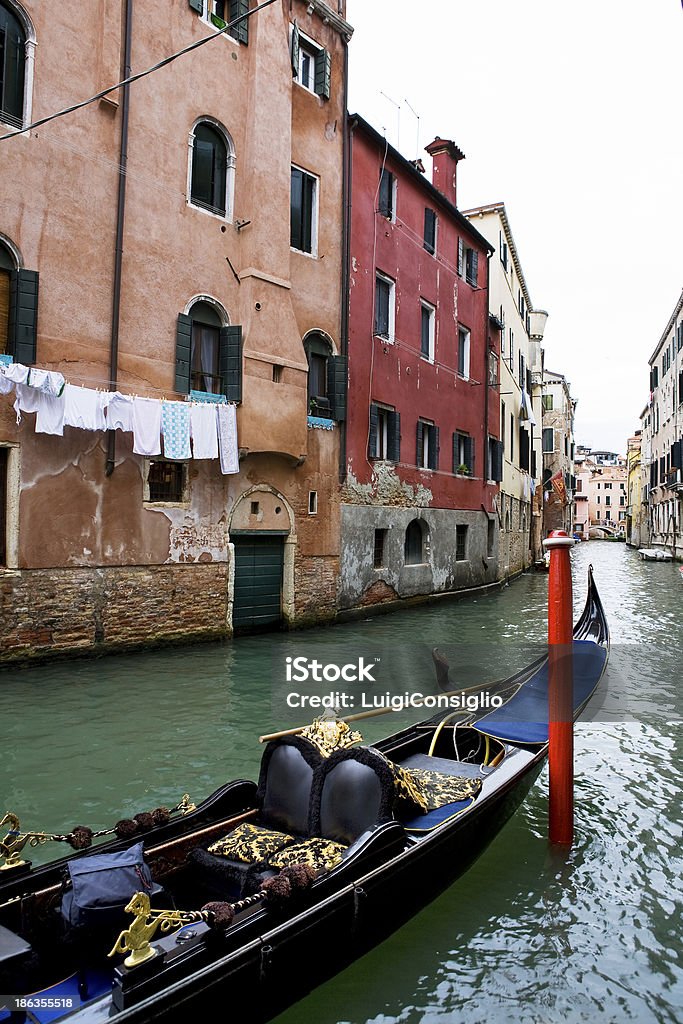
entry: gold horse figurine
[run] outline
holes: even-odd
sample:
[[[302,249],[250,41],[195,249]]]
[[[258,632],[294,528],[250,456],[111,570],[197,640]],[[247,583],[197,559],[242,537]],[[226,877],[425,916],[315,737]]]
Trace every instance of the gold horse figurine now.
[[[22,866],[26,863],[19,855],[28,842],[32,848],[55,839],[54,834],[34,831],[21,832],[19,818],[12,812],[7,812],[0,822],[0,829],[7,827],[7,833],[0,841],[0,859],[4,860],[0,865],[0,871]]]
[[[126,952],[130,954],[124,961],[124,965],[133,968],[156,956],[157,951],[150,945],[150,941],[159,928],[163,933],[185,924],[195,923],[204,919],[202,913],[195,911],[161,910],[152,910],[149,895],[138,891],[133,896],[125,908],[126,913],[135,914],[135,919],[131,925],[120,933],[114,946],[108,956]]]

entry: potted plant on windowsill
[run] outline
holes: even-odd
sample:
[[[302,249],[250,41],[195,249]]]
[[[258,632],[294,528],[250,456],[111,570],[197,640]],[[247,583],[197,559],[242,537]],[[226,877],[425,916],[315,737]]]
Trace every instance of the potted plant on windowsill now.
[[[460,464],[457,468],[457,475],[469,476],[470,472],[469,467],[465,464]]]
[[[212,13],[210,16],[211,20],[214,26],[219,29],[223,29],[227,27],[227,22],[216,14]]]

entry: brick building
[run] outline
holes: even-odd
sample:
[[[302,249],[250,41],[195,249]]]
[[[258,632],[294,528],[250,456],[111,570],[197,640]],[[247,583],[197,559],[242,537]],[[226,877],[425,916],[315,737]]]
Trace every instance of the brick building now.
[[[488,242],[456,208],[456,167],[463,155],[454,143],[438,138],[426,148],[433,161],[433,179],[429,181],[418,162],[407,161],[359,115],[350,118],[350,159],[353,200],[350,227],[349,334],[349,400],[346,427],[346,481],[342,490],[340,603],[343,608],[433,594],[490,583],[497,579],[499,523],[495,502],[501,470],[498,387],[499,326],[488,318]]]
[[[61,437],[35,432],[35,416],[26,412],[17,426],[10,396],[0,396],[0,648],[4,658],[230,633],[236,626],[295,624],[334,615],[339,557],[339,422],[344,418],[343,211],[346,47],[351,34],[343,0],[331,6],[321,0],[280,1],[238,22],[254,3],[193,0],[176,4],[106,0],[101,4],[50,6],[31,0],[0,0],[0,37],[6,59],[0,81],[0,135],[13,132],[204,39],[205,44],[139,81],[27,134],[15,133],[0,143],[0,348],[8,361],[62,373],[70,384],[161,401],[195,396],[207,403],[221,396],[237,404],[239,472],[224,476],[217,459],[173,459],[135,454],[131,432],[64,427]]]

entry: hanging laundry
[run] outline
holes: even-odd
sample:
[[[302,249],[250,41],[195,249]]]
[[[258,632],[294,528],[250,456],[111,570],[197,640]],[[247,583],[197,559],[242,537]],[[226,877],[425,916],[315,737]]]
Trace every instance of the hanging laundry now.
[[[54,396],[38,392],[40,400],[37,410],[35,429],[36,433],[42,433],[63,436],[65,409],[65,400],[63,396]]]
[[[14,383],[11,379],[7,377],[4,371],[4,367],[0,366],[0,395],[5,395],[10,393],[14,387]]]
[[[26,384],[29,373],[29,367],[18,363],[13,363],[5,367],[4,371],[6,378],[17,384]]]
[[[180,460],[187,460],[191,458],[190,439],[190,406],[185,402],[176,402],[162,401],[161,429],[163,437],[164,456],[169,459]]]
[[[37,412],[42,398],[44,397],[41,392],[22,384],[17,383],[15,388],[16,398],[13,406],[16,413],[16,421],[18,425],[22,421],[21,412],[33,413]]]
[[[139,455],[152,456],[161,454],[161,420],[162,404],[159,400],[135,397],[133,401],[134,452]]]
[[[209,403],[191,403],[191,426],[193,457],[197,459],[213,459],[218,458],[218,444],[216,411],[217,405]]]
[[[65,409],[64,425],[87,430],[105,430],[107,425],[104,416],[104,411],[109,400],[109,393],[68,384],[64,387]]]
[[[39,390],[47,395],[55,397],[61,396],[65,387],[65,379],[62,374],[56,371],[48,371],[43,369],[31,368],[27,382],[29,386]]]
[[[236,409],[234,405],[221,404],[217,406],[218,426],[218,434],[220,446],[220,456],[221,470],[224,475],[239,473],[239,461],[236,420]]]
[[[134,428],[133,419],[133,400],[132,396],[122,394],[117,391],[111,395],[109,403],[106,411],[108,429],[118,429],[125,431],[132,432]]]

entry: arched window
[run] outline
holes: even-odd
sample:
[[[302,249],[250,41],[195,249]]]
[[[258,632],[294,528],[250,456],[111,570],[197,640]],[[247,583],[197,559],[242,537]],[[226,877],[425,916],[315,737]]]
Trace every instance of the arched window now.
[[[192,321],[191,346],[191,389],[212,394],[220,394],[223,390],[220,372],[220,334],[223,324],[217,310],[206,301],[198,301],[192,307],[189,314]]]
[[[406,565],[411,565],[424,563],[427,559],[426,554],[426,544],[428,537],[428,530],[426,524],[421,519],[416,519],[410,522],[406,530],[404,549],[404,560]]]
[[[328,391],[328,361],[333,355],[332,346],[321,332],[313,332],[306,337],[304,344],[309,369],[308,374],[308,403],[309,413],[316,416],[329,417],[331,413],[331,403]]]
[[[20,127],[23,123],[25,80],[26,46],[26,35],[19,20],[9,7],[0,2],[0,119]]]
[[[194,129],[192,140],[190,198],[192,204],[201,208],[222,216],[231,216],[230,201],[232,186],[232,171],[234,164],[234,156],[224,133],[216,126],[207,121],[200,121]]]

